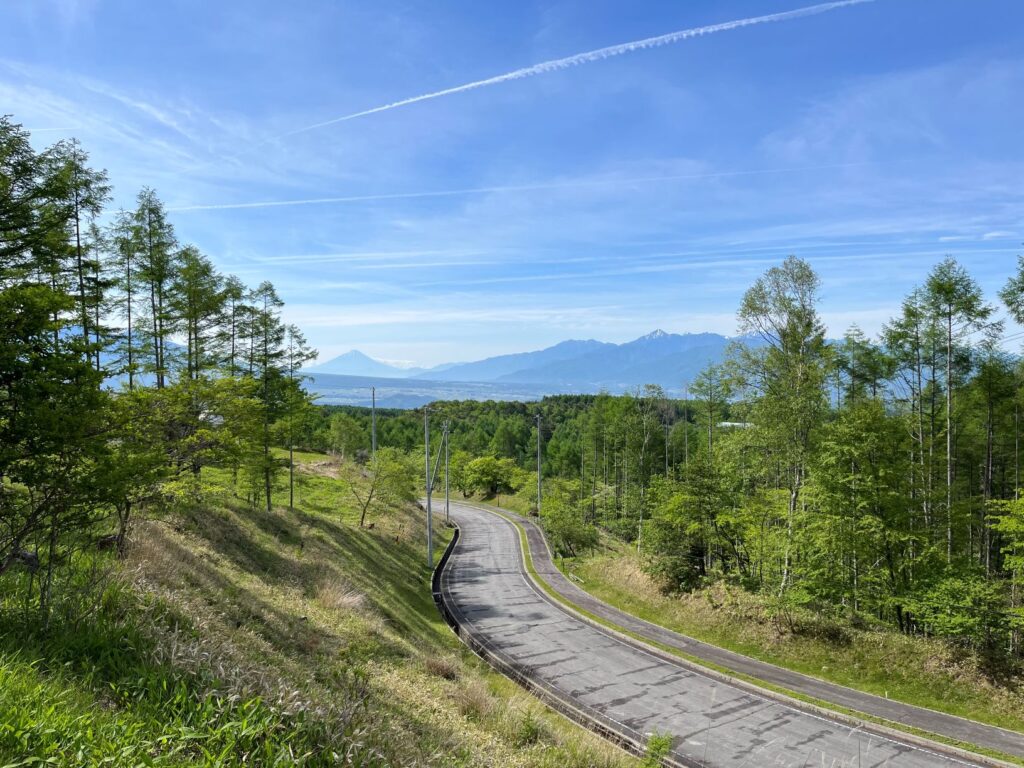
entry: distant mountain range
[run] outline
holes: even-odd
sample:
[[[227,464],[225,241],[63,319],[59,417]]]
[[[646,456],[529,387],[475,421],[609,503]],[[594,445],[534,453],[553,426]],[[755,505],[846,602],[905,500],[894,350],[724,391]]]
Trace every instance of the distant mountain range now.
[[[483,382],[504,381],[536,383],[545,383],[545,379],[532,377],[531,372],[549,366],[567,363],[591,354],[598,354],[603,350],[616,347],[616,345],[592,340],[569,340],[538,351],[497,356],[474,362],[450,365],[439,370],[433,369],[417,373],[416,378],[428,378],[440,381]]]
[[[405,378],[424,371],[424,368],[416,368],[404,369],[385,362],[376,360],[357,350],[352,350],[318,365],[309,367],[306,372],[313,374],[325,374],[370,377],[393,378]]]
[[[589,340],[569,340],[538,351],[497,356],[474,362],[447,364],[428,369],[405,369],[374,359],[354,350],[306,370],[315,379],[324,375],[371,377],[377,379],[407,379],[406,385],[390,382],[393,389],[411,388],[420,389],[428,382],[471,383],[499,385],[485,388],[491,396],[512,388],[518,393],[598,392],[602,390],[617,393],[646,384],[657,384],[672,392],[678,392],[710,363],[722,361],[727,348],[735,339],[712,333],[673,334],[658,330],[630,342],[618,344]],[[757,345],[760,340],[743,337],[744,344]]]

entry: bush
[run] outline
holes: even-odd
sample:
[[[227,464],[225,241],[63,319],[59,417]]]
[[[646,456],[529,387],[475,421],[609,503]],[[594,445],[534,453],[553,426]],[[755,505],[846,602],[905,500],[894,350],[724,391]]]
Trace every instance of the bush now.
[[[594,548],[599,543],[599,535],[597,529],[585,521],[582,510],[563,499],[556,497],[547,499],[543,504],[542,515],[543,526],[554,551],[558,555],[573,557],[585,550]]]
[[[662,759],[666,757],[671,750],[673,742],[673,737],[669,734],[664,734],[656,732],[649,735],[644,758],[641,764],[643,768],[658,768],[661,764]]]
[[[465,481],[467,486],[488,496],[494,496],[500,493],[511,493],[517,488],[517,467],[513,459],[499,459],[493,456],[483,456],[469,462],[465,469]]]
[[[985,579],[984,574],[970,571],[952,571],[932,584],[922,584],[917,595],[908,603],[918,623],[927,633],[947,638],[959,644],[981,650],[991,651],[1006,643],[1011,623],[1007,602],[999,584]]]

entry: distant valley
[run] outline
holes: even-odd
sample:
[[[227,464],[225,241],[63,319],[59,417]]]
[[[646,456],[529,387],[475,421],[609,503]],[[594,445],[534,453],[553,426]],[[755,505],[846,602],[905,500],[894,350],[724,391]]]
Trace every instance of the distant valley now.
[[[553,393],[620,393],[647,384],[656,384],[677,395],[709,364],[722,360],[729,345],[738,340],[748,344],[758,344],[757,338],[734,339],[713,333],[673,334],[658,330],[629,342],[617,344],[592,340],[568,340],[542,350],[497,356],[474,362],[451,363],[429,368],[403,368],[371,358],[356,349],[303,371],[310,379],[309,388],[326,404],[370,405],[370,387],[377,387],[377,404],[382,407],[411,408],[439,399],[512,400],[534,400]]]

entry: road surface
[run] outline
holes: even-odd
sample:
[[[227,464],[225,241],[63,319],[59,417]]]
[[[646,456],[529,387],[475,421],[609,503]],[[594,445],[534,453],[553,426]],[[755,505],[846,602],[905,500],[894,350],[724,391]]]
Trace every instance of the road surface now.
[[[571,603],[602,619],[647,639],[716,665],[844,708],[868,714],[965,743],[976,745],[1024,759],[1024,734],[863,692],[815,678],[684,636],[626,613],[601,601],[572,582],[555,566],[540,528],[533,520],[505,512],[521,522],[526,532],[535,568],[547,584]]]
[[[452,504],[452,516],[461,528],[460,538],[439,580],[442,599],[471,643],[524,677],[542,692],[591,719],[597,726],[641,745],[653,731],[674,736],[671,759],[679,765],[757,768],[763,766],[935,768],[985,765],[898,739],[870,733],[732,685],[696,671],[665,654],[641,646],[585,621],[554,601],[531,583],[524,570],[518,532],[510,522],[492,513],[471,506]]]

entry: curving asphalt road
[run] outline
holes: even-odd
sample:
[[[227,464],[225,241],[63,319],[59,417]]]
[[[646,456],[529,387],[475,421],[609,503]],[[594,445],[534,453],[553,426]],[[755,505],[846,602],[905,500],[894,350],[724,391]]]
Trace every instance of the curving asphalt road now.
[[[534,521],[506,511],[505,514],[518,520],[524,526],[535,569],[548,585],[572,603],[594,615],[647,639],[727,669],[848,709],[864,713],[966,743],[980,746],[1024,759],[1024,734],[971,720],[881,697],[815,678],[684,636],[610,606],[574,584],[555,565],[541,529]]]
[[[441,600],[456,621],[464,638],[508,673],[519,677],[571,714],[589,719],[608,735],[643,745],[649,732],[669,733],[675,738],[670,760],[679,766],[755,767],[759,766],[937,768],[991,764],[940,753],[923,745],[867,731],[790,705],[695,670],[667,654],[642,646],[582,619],[543,593],[526,576],[517,529],[508,521],[486,510],[452,503],[452,515],[461,528],[461,536],[439,578]]]

